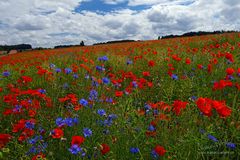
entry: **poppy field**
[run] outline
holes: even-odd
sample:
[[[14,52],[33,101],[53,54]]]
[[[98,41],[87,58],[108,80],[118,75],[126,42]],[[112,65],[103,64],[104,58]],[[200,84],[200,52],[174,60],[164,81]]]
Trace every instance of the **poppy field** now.
[[[185,159],[237,160],[240,156],[239,144],[240,140],[240,100],[239,96],[240,86],[240,33],[235,33],[217,35],[179,38],[104,45],[66,48],[60,49],[28,51],[11,55],[0,57],[0,159],[9,160],[75,160],[82,159],[133,160],[170,159],[174,160]]]

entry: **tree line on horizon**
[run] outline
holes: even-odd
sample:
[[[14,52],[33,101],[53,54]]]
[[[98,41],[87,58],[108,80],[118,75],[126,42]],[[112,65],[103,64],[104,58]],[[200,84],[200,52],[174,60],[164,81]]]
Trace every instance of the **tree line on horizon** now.
[[[220,34],[227,33],[240,32],[238,31],[225,31],[221,30],[223,31],[218,31],[208,32],[204,31],[192,32],[188,32],[181,35],[172,35],[159,36],[158,39],[164,39],[180,37],[187,37],[196,36],[207,35]],[[16,50],[19,52],[26,50],[38,50],[49,49],[51,48],[46,48],[42,47],[32,48],[33,47],[29,44],[19,44],[17,45],[0,45],[0,51],[5,51],[9,52],[12,50]],[[118,40],[114,41],[111,41],[95,43],[93,45],[111,44],[118,43],[134,42],[137,40]],[[54,49],[60,48],[77,47],[81,46],[85,46],[84,41],[81,41],[79,45],[60,45],[54,46]],[[139,39],[138,41],[140,41]]]
[[[223,31],[216,31],[210,32],[204,31],[192,32],[188,32],[181,35],[173,35],[173,34],[160,37],[159,35],[158,39],[166,39],[170,38],[185,37],[199,36],[206,35],[211,35],[218,34],[229,33],[240,32],[238,31],[225,31],[221,30]]]
[[[27,50],[31,50],[32,48],[33,47],[29,44],[20,44],[16,45],[0,45],[0,51],[7,51],[8,52],[12,50],[16,50],[20,52],[20,51]]]

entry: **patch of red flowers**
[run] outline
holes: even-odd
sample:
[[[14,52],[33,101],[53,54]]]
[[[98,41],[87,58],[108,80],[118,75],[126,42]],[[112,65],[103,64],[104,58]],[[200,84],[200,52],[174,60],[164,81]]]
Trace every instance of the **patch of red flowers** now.
[[[12,137],[12,136],[8,134],[4,134],[0,133],[0,149],[4,147],[10,140]]]
[[[116,91],[115,94],[116,97],[122,97],[123,96],[123,92],[121,91]]]
[[[212,110],[213,108],[216,109],[217,113],[219,114],[221,118],[225,118],[230,116],[232,111],[229,107],[227,107],[224,101],[220,101],[214,100],[208,98],[204,98],[200,97],[196,102],[197,105],[201,112],[205,115],[209,117],[212,115]]]
[[[166,152],[165,148],[159,145],[156,145],[154,149],[155,152],[160,156],[164,156],[164,155]]]
[[[72,145],[74,145],[75,144],[79,146],[84,142],[85,138],[81,136],[72,136],[71,146]]]
[[[103,155],[104,155],[110,151],[110,149],[109,145],[105,144],[101,144],[100,148],[101,147],[100,149],[102,154]]]
[[[52,134],[52,138],[58,139],[63,137],[64,133],[62,129],[58,128],[57,128],[53,130]]]
[[[173,110],[177,116],[180,115],[182,109],[185,109],[187,104],[188,104],[188,102],[184,102],[179,100],[175,100],[173,104]]]

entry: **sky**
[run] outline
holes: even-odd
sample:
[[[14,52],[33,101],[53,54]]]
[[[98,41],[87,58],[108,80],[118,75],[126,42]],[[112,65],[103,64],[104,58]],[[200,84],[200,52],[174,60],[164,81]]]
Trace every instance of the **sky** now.
[[[186,32],[195,31],[233,30],[240,30],[240,0],[6,0],[0,0],[0,45],[9,44],[20,44],[25,43],[32,44],[33,47],[53,47],[57,45],[79,44],[83,40],[88,45],[99,42],[128,39],[137,40],[144,40],[157,39],[158,36],[173,34],[182,34]]]

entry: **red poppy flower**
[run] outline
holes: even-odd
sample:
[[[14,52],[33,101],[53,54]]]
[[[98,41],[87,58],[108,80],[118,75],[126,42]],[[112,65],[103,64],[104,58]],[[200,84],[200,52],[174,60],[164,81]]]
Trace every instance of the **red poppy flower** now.
[[[27,83],[32,82],[32,78],[28,76],[22,76],[21,78],[23,83]]]
[[[72,140],[71,143],[72,145],[77,144],[79,146],[84,142],[85,138],[81,136],[72,136]]]
[[[31,159],[33,160],[37,160],[45,158],[45,155],[42,153],[40,153],[36,155]]]
[[[104,155],[110,151],[110,147],[106,144],[101,144],[100,148],[101,146],[101,151],[102,155]]]
[[[231,115],[232,110],[226,106],[225,102],[218,101],[214,100],[213,102],[212,100],[212,105],[216,110],[220,116],[222,118],[223,118],[227,117]]]
[[[222,108],[218,110],[217,111],[221,118],[225,118],[230,116],[232,111],[230,108],[226,107]]]
[[[30,117],[34,117],[36,115],[36,111],[34,110],[29,110],[28,114]]]
[[[187,64],[191,64],[191,62],[190,58],[186,58],[185,63]]]
[[[211,73],[212,71],[212,64],[208,64],[208,73]]]
[[[0,150],[2,148],[9,142],[12,137],[11,135],[7,134],[1,134],[0,132]]]
[[[166,151],[167,150],[163,149],[165,148],[159,145],[157,145],[154,149],[155,152],[160,156],[164,156],[164,155]]]
[[[180,115],[181,110],[186,108],[186,105],[189,103],[177,100],[175,100],[173,104],[173,108],[174,106],[173,111],[177,114],[175,115]]]
[[[116,97],[120,97],[123,96],[123,92],[121,91],[116,91],[115,94]]]
[[[55,138],[62,138],[64,134],[63,130],[59,128],[57,128],[53,130],[52,137]]]
[[[12,132],[17,133],[15,132],[19,132],[19,131],[24,129],[25,128],[25,124],[26,120],[22,119],[21,120],[20,119],[18,123],[13,125],[13,127]]]
[[[151,59],[148,63],[149,68],[150,67],[153,67],[155,64],[156,63],[152,60]]]
[[[201,112],[203,112],[203,114],[209,117],[212,115],[212,111],[211,100],[209,99],[200,97],[196,102],[197,105]]]
[[[232,68],[227,68],[226,71],[227,75],[231,75],[236,71]]]
[[[142,71],[143,76],[147,77],[151,75],[150,74],[148,71],[144,71],[143,73]]]
[[[151,82],[147,82],[147,84],[149,88],[153,87],[153,83]]]
[[[229,60],[229,61],[233,63],[234,62],[233,55],[231,53],[227,52],[225,55],[225,58]]]

